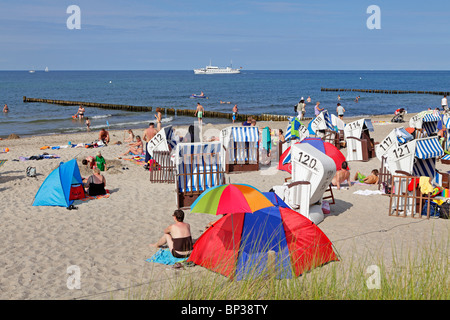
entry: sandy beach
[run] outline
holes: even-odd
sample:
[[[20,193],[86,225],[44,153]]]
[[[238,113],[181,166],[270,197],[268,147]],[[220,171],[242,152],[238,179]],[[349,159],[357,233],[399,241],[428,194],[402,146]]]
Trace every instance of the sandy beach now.
[[[154,288],[153,298],[158,298],[158,290],[171,279],[183,272],[210,272],[199,266],[191,267],[189,271],[175,271],[164,265],[146,262],[157,250],[147,245],[158,240],[164,228],[173,222],[171,214],[176,209],[174,184],[152,184],[149,180],[149,172],[136,164],[117,157],[126,150],[126,146],[113,144],[118,141],[123,141],[123,131],[110,131],[111,142],[108,146],[97,149],[69,148],[39,150],[43,146],[60,146],[79,143],[90,143],[97,139],[98,131],[77,134],[25,137],[18,139],[0,141],[0,149],[9,148],[9,153],[0,153],[0,158],[9,160],[0,168],[0,210],[1,214],[0,235],[0,299],[127,299],[131,287],[135,288],[140,284]],[[382,195],[363,196],[353,193],[358,190],[377,190],[377,185],[354,185],[350,189],[333,190],[336,203],[319,227],[332,241],[341,260],[333,264],[345,264],[359,259],[368,265],[379,262],[380,256],[388,266],[394,252],[414,253],[417,248],[436,242],[448,242],[449,222],[443,219],[421,219],[388,217],[389,197]],[[68,210],[62,207],[38,207],[32,206],[35,195],[43,181],[60,163],[77,158],[82,176],[86,177],[91,173],[81,165],[81,160],[88,156],[94,156],[99,149],[108,164],[108,169],[104,174],[110,194],[109,198],[77,202],[78,210]],[[267,191],[276,185],[281,185],[289,174],[270,167],[263,167],[257,172],[227,174],[227,182],[251,184],[262,191]],[[393,128],[401,126],[407,127],[412,114],[408,114],[402,124],[390,123],[391,115],[371,117],[375,131],[370,134],[379,143]],[[192,214],[186,209],[186,222],[190,223],[194,239],[199,236],[207,223],[217,220],[215,216],[200,214]],[[368,175],[372,169],[380,169],[380,162],[376,157],[367,162],[349,162],[352,177],[357,170]],[[78,266],[81,273],[81,289],[69,289],[67,285],[69,266]],[[18,161],[19,157],[28,157],[45,153],[57,155],[58,159]],[[287,122],[260,122],[257,126],[286,129]],[[27,166],[37,167],[37,178],[26,177]],[[205,125],[205,129],[221,129],[231,124]],[[450,167],[438,162],[437,167],[446,172]],[[133,132],[141,135],[144,128]],[[347,123],[357,119],[345,118]]]

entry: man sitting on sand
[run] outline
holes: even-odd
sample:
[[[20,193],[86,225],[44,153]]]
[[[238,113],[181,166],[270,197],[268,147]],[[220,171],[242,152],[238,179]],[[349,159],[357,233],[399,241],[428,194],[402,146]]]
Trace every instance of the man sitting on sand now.
[[[107,132],[103,127],[99,133],[99,140],[103,142],[105,144],[109,143],[110,142],[110,138],[108,130]]]
[[[173,218],[175,223],[167,227],[164,231],[164,235],[160,238],[158,242],[149,246],[158,248],[166,244],[168,245],[170,251],[175,258],[184,258],[188,257],[193,249],[193,243],[189,224],[183,222],[184,220],[184,212],[181,210],[175,210],[173,214]]]
[[[344,161],[341,166],[341,169],[337,171],[331,182],[333,186],[337,186],[338,191],[339,190],[342,183],[347,180],[349,182],[349,186],[351,186],[350,177],[350,172],[348,169],[348,165],[346,161]]]

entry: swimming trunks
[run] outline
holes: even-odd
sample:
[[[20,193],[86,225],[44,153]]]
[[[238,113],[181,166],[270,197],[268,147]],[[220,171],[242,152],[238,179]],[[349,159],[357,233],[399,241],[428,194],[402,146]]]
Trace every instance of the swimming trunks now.
[[[198,115],[198,118],[202,118],[202,116],[203,112],[201,111],[199,111],[197,115]]]
[[[187,236],[189,237],[179,238],[173,238],[173,244],[172,255],[177,258],[183,258],[188,257],[190,253],[186,254],[180,254],[175,251],[179,251],[181,252],[186,251],[192,251],[193,249],[192,236]]]

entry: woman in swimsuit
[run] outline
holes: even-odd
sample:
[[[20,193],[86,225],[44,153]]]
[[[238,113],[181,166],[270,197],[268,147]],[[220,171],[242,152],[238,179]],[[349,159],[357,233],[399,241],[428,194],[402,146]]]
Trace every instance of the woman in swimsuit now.
[[[142,154],[143,152],[143,143],[139,135],[137,135],[136,138],[136,142],[129,143],[129,149],[124,153],[120,155],[122,156],[126,155],[129,153],[136,154],[134,155]]]
[[[161,129],[161,118],[162,120],[161,110],[162,109],[158,108],[157,107],[155,116],[157,123],[157,131],[159,132]]]
[[[94,167],[93,171],[93,175],[90,176],[85,183],[85,189],[89,196],[93,196],[102,195],[106,194],[105,185],[106,185],[106,181],[105,176],[101,175],[100,170],[98,167]]]
[[[173,214],[173,218],[175,223],[171,225],[164,230],[164,236],[158,240],[158,242],[154,244],[150,244],[151,247],[156,247],[158,248],[166,244],[168,245],[170,251],[174,257],[179,258],[184,258],[188,257],[193,249],[193,243],[190,230],[190,225],[183,222],[184,218],[184,212],[181,210],[175,210]]]

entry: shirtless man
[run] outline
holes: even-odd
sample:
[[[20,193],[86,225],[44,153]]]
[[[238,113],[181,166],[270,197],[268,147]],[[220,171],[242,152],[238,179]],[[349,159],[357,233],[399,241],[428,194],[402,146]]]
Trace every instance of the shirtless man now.
[[[348,165],[346,161],[344,161],[341,166],[341,169],[337,171],[335,175],[332,180],[332,185],[337,186],[338,191],[340,188],[341,183],[345,181],[346,179],[349,183],[349,186],[351,186],[350,177],[350,172],[348,169]]]
[[[103,127],[99,133],[99,140],[103,142],[104,144],[108,144],[110,142],[110,138],[108,130],[107,132]]]
[[[173,218],[175,223],[167,227],[164,231],[164,235],[154,244],[150,244],[150,246],[158,248],[166,244],[168,245],[170,251],[174,257],[179,258],[187,258],[193,249],[193,243],[189,224],[183,222],[184,220],[184,212],[181,210],[175,210],[173,214]]]
[[[149,122],[149,127],[143,131],[143,135],[142,139],[144,142],[146,152],[145,153],[145,163],[144,169],[147,170],[149,169],[148,163],[151,158],[150,153],[149,155],[148,150],[147,143],[157,134],[157,130],[154,128],[154,124],[152,121],[150,124]]]
[[[197,108],[195,113],[195,116],[199,117],[198,118],[199,124],[201,127],[202,123],[202,119],[204,110],[203,106],[199,103],[197,103]]]

